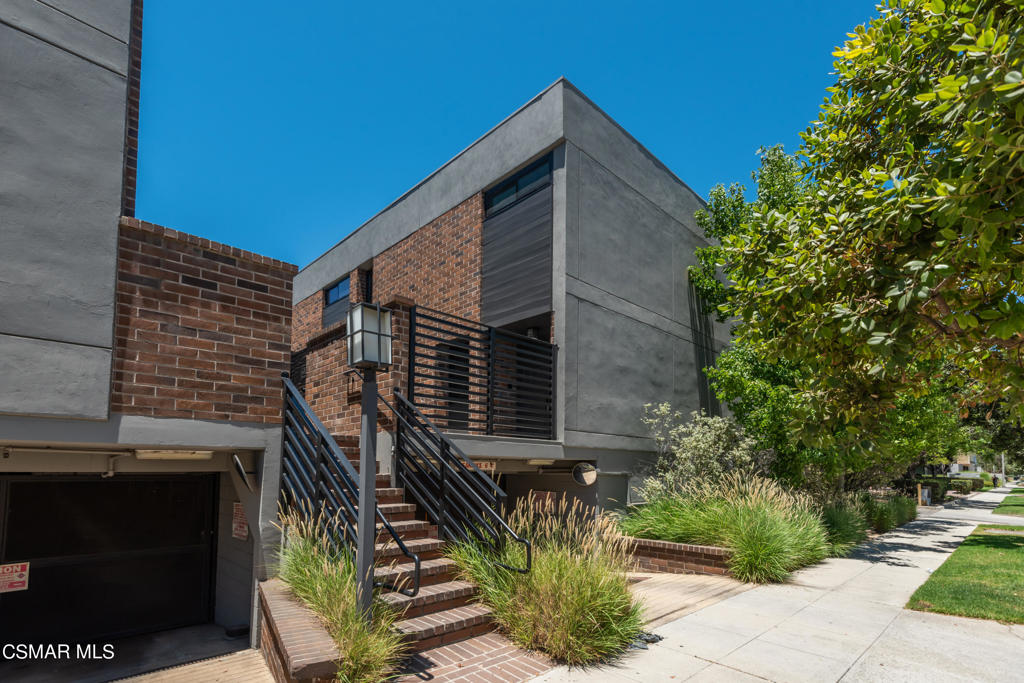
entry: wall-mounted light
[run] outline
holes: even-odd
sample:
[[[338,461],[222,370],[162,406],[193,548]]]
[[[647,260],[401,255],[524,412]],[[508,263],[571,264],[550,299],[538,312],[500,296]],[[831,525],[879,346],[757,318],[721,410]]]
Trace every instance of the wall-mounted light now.
[[[141,450],[137,449],[135,453],[138,460],[212,460],[215,451],[207,450]]]
[[[350,367],[384,369],[392,363],[392,334],[391,311],[377,304],[357,303],[350,308],[347,320],[347,339],[348,363]]]

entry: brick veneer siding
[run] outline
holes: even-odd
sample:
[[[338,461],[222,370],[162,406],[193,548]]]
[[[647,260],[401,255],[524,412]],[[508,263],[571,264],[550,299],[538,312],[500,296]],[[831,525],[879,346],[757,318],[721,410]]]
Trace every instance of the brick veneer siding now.
[[[335,681],[341,655],[335,643],[316,615],[298,600],[287,586],[278,578],[259,583],[260,618],[260,649],[275,680],[279,683],[326,681]]]
[[[478,193],[373,258],[372,298],[393,309],[393,363],[391,371],[377,377],[381,394],[389,401],[395,388],[404,389],[407,377],[409,308],[413,303],[474,320],[480,318],[483,223],[483,194]],[[355,435],[359,429],[361,381],[351,375],[344,375],[348,368],[343,322],[322,328],[323,292],[317,292],[295,305],[292,347],[294,355],[292,375],[318,416],[334,435]],[[350,301],[365,301],[366,273],[356,269],[350,273]],[[382,411],[380,428],[390,428],[386,411]]]
[[[636,567],[644,571],[683,574],[729,575],[728,563],[731,556],[730,551],[721,547],[695,545],[648,539],[633,539],[632,551]]]
[[[165,417],[252,422],[280,422],[282,403],[280,373],[289,368],[292,281],[296,266],[128,217],[120,219],[112,409],[116,413]]]

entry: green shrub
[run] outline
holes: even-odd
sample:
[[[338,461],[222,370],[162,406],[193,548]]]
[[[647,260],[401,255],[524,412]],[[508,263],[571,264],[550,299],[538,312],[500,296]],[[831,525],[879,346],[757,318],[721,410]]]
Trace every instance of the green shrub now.
[[[495,561],[511,566],[524,566],[525,554],[522,544],[510,543],[498,554],[483,551],[476,544],[452,544],[446,552],[458,564],[460,576],[478,584],[480,599],[493,610],[495,620],[510,639],[522,648],[539,650],[566,663],[577,665],[597,662],[618,654],[639,634],[643,624],[640,605],[632,597],[628,582],[629,539],[619,535],[614,521],[574,502],[570,505],[563,496],[557,504],[550,500],[538,502],[532,496],[520,500],[508,521],[510,526],[533,543],[533,566],[529,573],[521,574],[496,566]]]
[[[917,515],[917,504],[915,499],[902,496],[895,496],[888,501],[888,505],[893,508],[896,526],[901,526],[916,519]]]
[[[687,421],[667,403],[645,405],[643,419],[655,440],[659,456],[655,474],[646,485],[652,498],[664,491],[671,491],[697,478],[716,478],[727,472],[756,470],[765,473],[771,465],[772,451],[758,449],[756,440],[732,417],[710,416],[697,412],[691,413]]]
[[[940,503],[944,501],[951,481],[948,477],[923,477],[918,481],[924,486],[928,486],[932,492],[932,503]]]
[[[980,484],[980,480],[966,479],[951,478],[949,484],[951,489],[955,490],[957,492],[965,495],[969,493],[974,489],[973,482],[978,481]]]
[[[828,535],[814,504],[806,495],[788,491],[777,481],[749,472],[731,472],[716,482],[708,480],[695,481],[675,491],[662,491],[645,505],[634,509],[620,521],[623,531],[631,536],[725,547],[731,551],[730,570],[739,580],[757,582],[781,582],[792,570],[820,561],[828,555],[830,546]]]
[[[392,627],[399,615],[396,610],[379,600],[374,599],[370,625],[363,618],[356,603],[356,570],[350,557],[344,553],[339,556],[331,547],[327,537],[318,531],[319,525],[301,521],[297,516],[285,515],[282,520],[284,540],[280,554],[280,577],[303,602],[320,617],[341,652],[341,665],[337,679],[351,683],[369,683],[384,680],[393,675],[406,650],[402,640]]]
[[[848,554],[851,548],[866,539],[869,525],[862,510],[851,500],[835,502],[824,507],[822,511],[822,519],[828,534],[830,549],[830,556],[839,557]]]
[[[903,496],[894,496],[880,500],[875,498],[865,491],[858,501],[858,505],[874,531],[878,533],[885,533],[916,518],[917,512],[916,499]]]

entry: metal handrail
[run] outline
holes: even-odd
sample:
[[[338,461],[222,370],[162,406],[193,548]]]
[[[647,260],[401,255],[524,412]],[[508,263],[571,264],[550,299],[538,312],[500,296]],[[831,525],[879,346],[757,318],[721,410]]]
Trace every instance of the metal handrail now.
[[[464,541],[469,541],[473,535],[480,541],[489,542],[496,550],[503,544],[506,535],[524,546],[526,554],[526,567],[520,568],[497,562],[495,564],[511,571],[526,573],[532,569],[532,543],[512,530],[497,508],[503,505],[507,495],[491,478],[482,472],[468,456],[405,396],[395,390],[395,406],[382,397],[380,399],[396,417],[396,479],[417,499],[421,506],[438,526],[439,533],[443,538],[450,532]],[[484,539],[480,527],[487,530],[492,539]],[[429,478],[426,482],[413,475],[413,471]],[[411,439],[420,445],[413,447],[404,440]]]
[[[343,550],[351,556],[357,539],[356,510],[353,502],[359,499],[357,473],[334,439],[290,379],[287,373],[282,373],[284,392],[284,421],[282,431],[282,463],[280,489],[283,505],[295,509],[309,518],[324,521],[320,515],[328,505],[335,511],[327,523],[328,540],[336,552]],[[389,589],[410,597],[417,595],[420,586],[421,562],[418,554],[411,552],[376,504],[375,515],[401,552],[414,563],[412,588],[376,580],[374,586]],[[305,431],[316,437],[315,446]],[[374,527],[375,541],[380,531]]]

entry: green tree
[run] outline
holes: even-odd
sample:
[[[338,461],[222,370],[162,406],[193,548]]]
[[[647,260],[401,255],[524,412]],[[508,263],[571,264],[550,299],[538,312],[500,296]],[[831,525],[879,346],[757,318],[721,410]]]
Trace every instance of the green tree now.
[[[795,157],[786,154],[781,144],[759,149],[760,167],[751,173],[751,179],[756,182],[756,201],[748,202],[745,197],[746,187],[739,182],[726,186],[719,184],[711,189],[707,206],[695,213],[695,221],[706,237],[719,242],[696,250],[697,264],[690,267],[688,273],[690,281],[702,299],[708,311],[716,313],[721,323],[727,319],[724,310],[720,308],[728,299],[728,288],[719,275],[719,268],[723,266],[727,275],[730,268],[720,243],[727,237],[739,235],[756,227],[750,222],[757,210],[762,212],[789,209],[806,189],[802,181],[800,167]]]
[[[1004,399],[1013,419],[1024,415],[1024,84],[1022,78],[1024,4],[1021,0],[891,0],[879,6],[880,16],[856,32],[835,54],[838,78],[816,122],[806,131],[800,153],[808,188],[792,207],[771,210],[755,207],[747,228],[724,237],[720,257],[732,281],[725,313],[740,317],[739,339],[754,346],[769,360],[784,359],[803,367],[798,383],[801,430],[813,443],[862,441],[899,399],[926,396],[934,363],[952,362],[976,382],[982,400]]]

